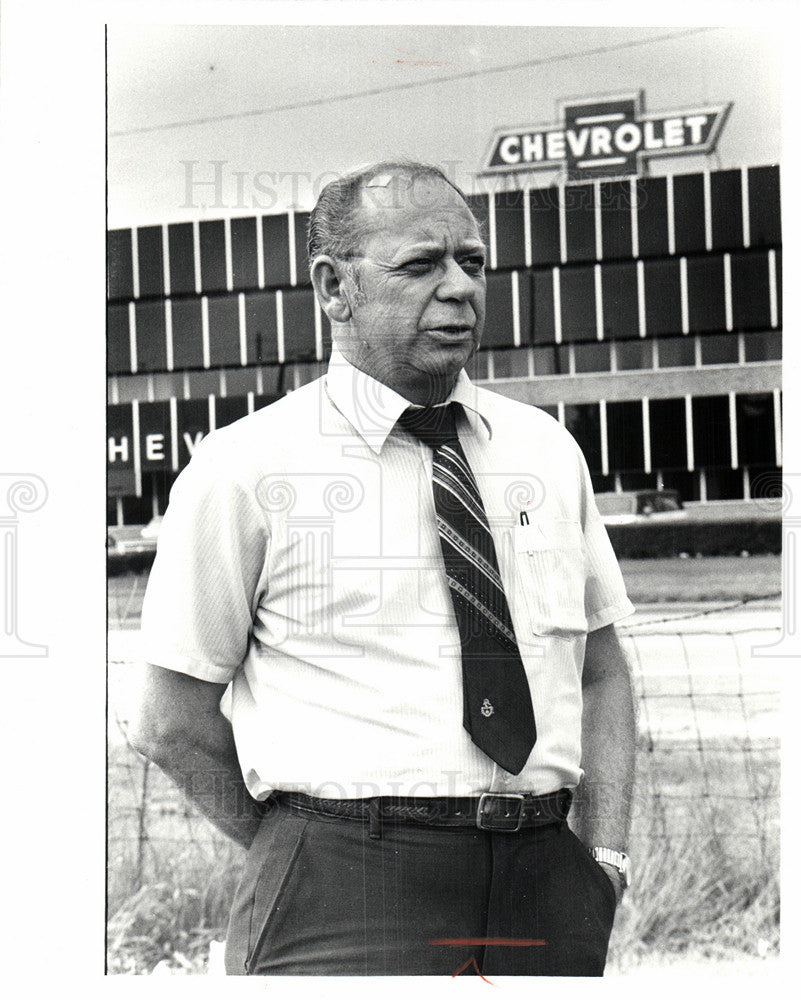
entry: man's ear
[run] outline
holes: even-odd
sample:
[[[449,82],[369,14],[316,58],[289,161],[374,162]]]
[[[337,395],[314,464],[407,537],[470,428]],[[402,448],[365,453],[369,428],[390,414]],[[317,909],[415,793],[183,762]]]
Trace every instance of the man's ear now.
[[[314,260],[310,271],[312,284],[322,308],[331,321],[342,324],[347,322],[351,317],[351,307],[345,287],[345,277],[343,265],[328,255],[321,255]]]

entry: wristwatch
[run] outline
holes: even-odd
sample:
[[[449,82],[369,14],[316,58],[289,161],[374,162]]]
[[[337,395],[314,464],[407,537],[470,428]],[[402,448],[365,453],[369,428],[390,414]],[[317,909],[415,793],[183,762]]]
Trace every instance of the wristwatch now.
[[[613,850],[609,848],[595,846],[590,849],[590,853],[596,862],[609,864],[617,869],[621,876],[624,888],[628,888],[631,882],[630,873],[630,858],[624,853]]]

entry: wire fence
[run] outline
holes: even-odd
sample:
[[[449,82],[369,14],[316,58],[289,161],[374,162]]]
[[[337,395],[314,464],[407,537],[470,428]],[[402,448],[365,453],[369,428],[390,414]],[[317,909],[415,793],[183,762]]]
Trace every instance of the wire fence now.
[[[775,858],[778,848],[779,820],[780,685],[779,668],[768,652],[781,634],[778,611],[761,601],[746,601],[699,613],[646,619],[621,631],[632,663],[640,713],[638,772],[650,823],[650,836],[673,840],[684,826],[702,827],[717,845],[721,856],[741,860],[757,853],[765,860]]]
[[[778,871],[779,831],[779,662],[768,654],[782,633],[778,602],[760,599],[706,609],[642,615],[619,631],[632,665],[639,716],[638,750],[631,852],[635,867],[647,867],[654,854],[667,851],[676,862],[701,841],[717,873],[769,873]],[[188,903],[184,934],[224,933],[224,917],[244,853],[220,834],[179,794],[163,774],[129,747],[126,736],[142,581],[136,592],[121,596],[110,610],[109,676],[108,827],[109,913],[126,915],[116,922],[118,939],[139,927],[142,934],[153,936],[153,901],[144,915],[130,904],[155,885]]]

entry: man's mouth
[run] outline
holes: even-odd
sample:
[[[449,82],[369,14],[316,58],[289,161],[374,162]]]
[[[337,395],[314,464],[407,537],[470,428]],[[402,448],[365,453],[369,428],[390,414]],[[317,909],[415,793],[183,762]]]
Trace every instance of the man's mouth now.
[[[472,325],[464,324],[447,324],[439,326],[432,326],[428,328],[428,332],[442,335],[446,337],[451,337],[455,339],[459,339],[472,334],[473,329]]]

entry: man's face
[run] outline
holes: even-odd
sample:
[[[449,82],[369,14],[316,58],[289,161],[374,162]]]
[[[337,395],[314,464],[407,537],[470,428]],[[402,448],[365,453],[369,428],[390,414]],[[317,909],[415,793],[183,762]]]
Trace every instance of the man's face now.
[[[354,269],[358,287],[351,290],[351,330],[342,349],[355,365],[415,402],[433,402],[447,394],[459,373],[478,346],[484,325],[486,280],[484,275],[485,249],[472,214],[458,193],[446,183],[434,178],[419,178],[412,184],[402,176],[364,190],[359,220],[361,235]]]

